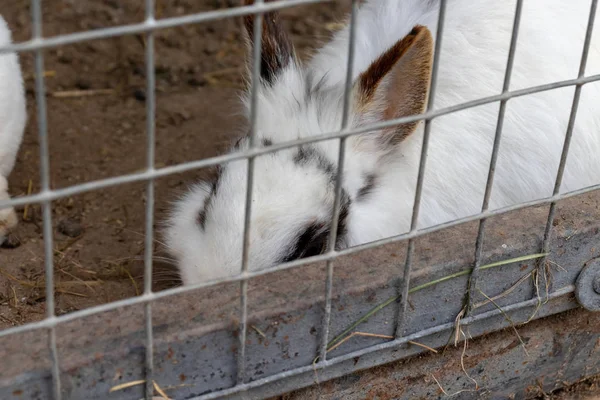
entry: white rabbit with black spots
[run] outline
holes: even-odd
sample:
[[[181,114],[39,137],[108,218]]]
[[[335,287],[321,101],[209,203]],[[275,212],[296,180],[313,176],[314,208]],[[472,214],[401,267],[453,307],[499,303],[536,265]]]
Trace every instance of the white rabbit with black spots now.
[[[350,128],[423,112],[427,103],[440,1],[408,0],[371,0],[361,5],[357,18]],[[334,196],[339,140],[329,140],[256,157],[250,228],[249,270],[258,270],[288,261],[318,254],[326,250]],[[262,55],[256,134],[259,147],[336,131],[341,128],[348,45],[348,26],[340,31],[303,67],[297,59],[292,46],[275,13],[266,14],[262,34]],[[407,232],[410,227],[424,126],[421,121],[353,136],[347,139],[337,250]],[[216,181],[199,183],[177,202],[166,226],[166,244],[176,259],[184,285],[239,274],[241,265],[247,174],[247,161],[241,160],[222,165]],[[498,101],[433,119],[418,229],[480,213],[499,111]],[[517,0],[448,0],[441,48],[434,108],[439,109],[498,94],[502,90]],[[490,206],[491,210],[552,195],[573,98],[574,86],[510,99],[507,106]],[[524,1],[510,91],[577,77],[590,10],[590,0],[530,0]],[[600,83],[594,82],[584,85],[561,190],[567,192],[600,183]],[[600,28],[594,29],[585,75],[600,74]],[[242,138],[231,151],[249,149],[248,137]],[[252,44],[253,17],[245,18],[247,33]],[[244,104],[249,114],[250,104],[247,96]]]
[[[14,166],[17,153],[21,144],[26,120],[26,106],[22,75],[17,53],[0,53],[0,201],[5,201],[9,199],[7,179]],[[1,208],[0,213],[0,244],[2,244],[9,232],[17,226],[18,219],[13,208]],[[12,37],[11,32],[5,20],[0,15],[0,47],[12,44]]]

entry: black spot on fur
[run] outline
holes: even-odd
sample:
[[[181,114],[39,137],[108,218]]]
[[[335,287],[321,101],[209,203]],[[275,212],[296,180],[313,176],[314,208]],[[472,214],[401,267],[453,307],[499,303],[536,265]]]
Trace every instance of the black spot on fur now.
[[[222,172],[222,167],[217,165],[216,170],[216,174],[214,179],[212,180],[210,193],[208,195],[205,200],[202,208],[199,212],[196,218],[196,221],[203,231],[205,228],[207,216],[207,213],[213,199],[216,196],[218,189]]]
[[[376,178],[374,174],[370,174],[366,176],[365,181],[365,185],[359,189],[356,199],[357,201],[361,201],[365,199],[372,191],[375,185]]]
[[[297,98],[295,93],[292,93],[292,95],[296,104],[298,110],[302,110],[302,104],[298,98]]]
[[[327,249],[327,244],[329,233],[329,229],[323,224],[315,224],[307,227],[300,235],[296,243],[289,254],[283,258],[282,262],[288,262],[299,259],[318,255],[324,253]]]
[[[307,146],[305,147],[300,146],[302,147],[299,147],[297,152],[294,157],[294,163],[298,165],[304,165],[308,164],[311,160],[311,155],[315,154],[313,149]]]
[[[312,91],[313,93],[321,91],[325,83],[330,71],[327,71],[315,85],[313,86]]]
[[[330,234],[331,221],[322,221],[310,225],[303,230],[299,235],[294,245],[290,247],[288,254],[282,258],[281,263],[289,262],[295,260],[315,256],[327,252]],[[347,220],[351,201],[345,190],[342,190],[338,223],[336,243],[335,249],[339,249],[345,245],[347,230]]]
[[[305,79],[305,87],[304,85],[305,90],[305,94],[304,99],[307,104],[310,100],[311,98],[314,76],[314,72],[310,71],[306,74]]]
[[[260,76],[265,84],[272,85],[282,70],[295,60],[295,55],[292,43],[289,37],[285,32],[278,14],[279,13],[273,12],[263,14],[263,19],[261,37],[261,48]],[[254,26],[255,16],[252,14],[244,17],[244,21],[248,37],[250,43],[254,43]],[[246,4],[252,4],[252,1],[246,0]]]
[[[321,171],[327,175],[333,180],[335,177],[335,169],[333,164],[329,160],[315,148],[311,146],[300,146],[293,160],[296,165],[304,166],[313,164]]]
[[[273,144],[272,140],[271,140],[267,138],[263,138],[262,141],[263,148],[264,147],[268,147],[273,145]]]
[[[206,220],[207,213],[206,212],[206,208],[203,208],[198,214],[196,218],[196,219],[197,224],[202,228],[200,229],[205,230]]]
[[[338,221],[338,225],[336,245],[336,250],[344,246],[346,238],[347,232],[347,220],[351,204],[351,200],[346,191],[342,189],[341,199],[340,204],[340,212]]]
[[[428,6],[431,7],[435,6],[439,7],[439,0],[428,0]]]

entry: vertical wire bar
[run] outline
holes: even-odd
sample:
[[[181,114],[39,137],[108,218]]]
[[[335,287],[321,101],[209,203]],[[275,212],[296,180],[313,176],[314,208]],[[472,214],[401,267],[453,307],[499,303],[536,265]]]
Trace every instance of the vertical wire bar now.
[[[147,171],[153,171],[155,160],[155,82],[154,59],[154,33],[151,29],[145,34],[146,38],[145,58],[146,68],[146,123],[147,145]],[[144,294],[148,295],[152,293],[153,255],[154,195],[154,179],[148,179],[146,187],[145,243],[144,260]],[[152,302],[147,302],[144,309],[145,315],[146,348],[145,359],[145,398],[149,400],[153,399],[153,374],[154,370],[153,357],[153,335],[152,312]],[[145,0],[145,23],[154,25],[154,0]]]
[[[36,102],[38,121],[38,133],[40,152],[40,169],[41,193],[50,191],[50,179],[49,148],[47,130],[47,117],[44,76],[44,61],[43,50],[35,50],[35,82]],[[44,246],[45,270],[46,314],[47,319],[55,319],[54,276],[53,252],[52,208],[51,201],[44,201],[42,205]],[[53,389],[53,396],[55,400],[62,400],[60,373],[56,337],[56,329],[54,325],[49,329],[48,343],[50,352]],[[42,39],[42,19],[41,0],[32,0],[33,40]]]
[[[409,239],[403,273],[403,280],[400,288],[401,303],[397,310],[397,314],[396,318],[397,322],[395,335],[396,339],[402,338],[405,326],[406,314],[408,299],[408,294],[410,283],[410,276],[412,259],[414,251],[414,239]],[[425,123],[421,154],[416,187],[410,231],[412,232],[416,230],[417,226],[421,200],[423,184],[432,119],[426,119]],[[436,89],[443,30],[446,6],[446,0],[440,0],[437,30],[436,35],[430,86],[427,108],[427,112],[433,108]]]
[[[254,42],[253,53],[252,79],[250,109],[250,133],[249,137],[250,149],[255,147],[258,90],[260,85],[260,69],[261,65],[262,37],[263,11],[257,11],[254,15],[253,36]],[[239,350],[237,364],[237,384],[243,384],[245,379],[245,362],[246,352],[248,293],[248,279],[245,278],[240,281],[240,315]],[[254,181],[254,173],[255,155],[248,158],[247,174],[247,190],[246,195],[242,258],[241,272],[243,276],[248,270],[250,234],[252,196]],[[257,8],[263,5],[264,0],[255,0],[254,4]]]
[[[501,101],[498,115],[495,135],[484,196],[481,212],[483,213],[488,210],[494,179],[497,160],[502,134],[504,118],[508,99]],[[484,237],[487,218],[482,218],[479,222],[478,234],[476,241],[474,266],[469,279],[467,294],[467,308],[465,316],[468,316],[472,309],[474,298],[473,291],[477,286],[482,258]],[[513,27],[502,92],[503,94],[509,91],[516,49],[522,10],[523,0],[517,0],[513,23]]]
[[[572,137],[577,114],[580,97],[583,84],[577,84],[575,90],[572,105],[562,152],[553,192],[554,197],[559,194],[570,147]],[[578,74],[578,78],[584,77],[592,36],[597,9],[598,4],[598,0],[592,0],[585,39]],[[553,201],[550,206],[547,222],[545,229],[542,246],[542,252],[547,253],[549,249],[550,240],[556,209],[557,201]],[[546,257],[543,257],[538,265],[542,266],[545,265]],[[534,296],[539,296],[539,293],[535,293]]]
[[[353,72],[355,45],[356,19],[358,12],[359,0],[353,0],[349,24],[349,34],[348,53],[346,77],[344,91],[342,122],[341,131],[347,130],[349,124],[349,120],[351,101],[351,94],[353,83]],[[345,160],[346,137],[342,137],[339,142],[338,157],[338,163],[335,187],[335,196],[329,237],[328,242],[328,252],[335,252],[335,244],[337,240],[337,234],[340,211],[343,179],[343,172]],[[321,342],[319,348],[319,360],[326,361],[327,347],[331,315],[332,299],[333,271],[334,267],[333,260],[328,260],[326,264],[327,271],[326,282],[326,300],[322,325],[322,331]]]

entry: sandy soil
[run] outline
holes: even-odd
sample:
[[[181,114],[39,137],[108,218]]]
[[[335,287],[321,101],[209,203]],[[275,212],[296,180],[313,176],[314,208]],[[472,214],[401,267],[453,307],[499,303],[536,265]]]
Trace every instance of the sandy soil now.
[[[51,186],[57,188],[138,171],[145,167],[145,42],[141,36],[128,36],[59,47],[45,52],[48,128],[51,159]],[[156,165],[160,167],[216,155],[240,133],[243,119],[237,115],[243,63],[246,53],[238,18],[167,29],[156,34],[156,78],[157,82],[156,137]],[[134,296],[142,290],[140,257],[143,251],[145,185],[141,183],[91,192],[53,202],[56,298],[56,314],[61,314],[99,304]],[[40,205],[31,205],[17,210],[22,219],[17,235],[21,245],[15,249],[0,248],[0,329],[42,319],[45,308],[42,222]],[[49,36],[138,22],[144,18],[143,2],[104,0],[90,1],[57,0],[43,3],[43,33]],[[13,197],[39,191],[39,151],[32,54],[22,54],[21,59],[26,81],[29,118],[23,144],[9,182]],[[284,10],[284,22],[301,54],[314,45],[314,38],[327,38],[336,20],[348,10],[346,1]],[[188,185],[208,171],[190,172],[156,181],[156,228],[169,205]],[[27,40],[31,34],[29,0],[0,0],[0,10],[12,29],[15,41]],[[158,1],[156,5],[157,17],[177,16],[205,10],[223,9],[238,5],[236,1],[202,0]],[[168,266],[157,265],[155,289],[171,286],[177,282]],[[75,90],[99,93],[92,96],[56,97]]]

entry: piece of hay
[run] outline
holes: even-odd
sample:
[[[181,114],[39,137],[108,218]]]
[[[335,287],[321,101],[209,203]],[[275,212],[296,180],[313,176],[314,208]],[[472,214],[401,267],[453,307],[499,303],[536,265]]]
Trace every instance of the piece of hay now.
[[[109,389],[109,393],[125,389],[139,385],[144,384],[146,380],[138,380],[134,381],[128,382],[114,386]]]
[[[107,95],[115,93],[115,89],[92,89],[88,90],[77,90],[61,91],[53,92],[49,95],[56,98],[64,98],[83,97],[101,95]]]
[[[23,217],[23,221],[28,221],[28,214],[29,204],[27,204],[24,206]],[[29,196],[31,194],[32,190],[32,181],[30,178],[29,180],[27,192],[27,196]]]
[[[334,346],[352,332],[357,326],[366,321],[375,314],[386,307],[400,299],[400,294],[389,298],[369,311],[362,317],[353,323],[340,334],[333,338],[328,344],[327,351],[331,351],[333,346]],[[473,268],[469,268],[440,278],[414,287],[409,290],[409,294],[419,291],[424,289],[450,280],[459,277],[469,275],[472,271]],[[501,266],[518,262],[526,261],[546,257],[549,253],[538,253],[509,259],[488,264],[481,266],[479,270],[484,270]]]

